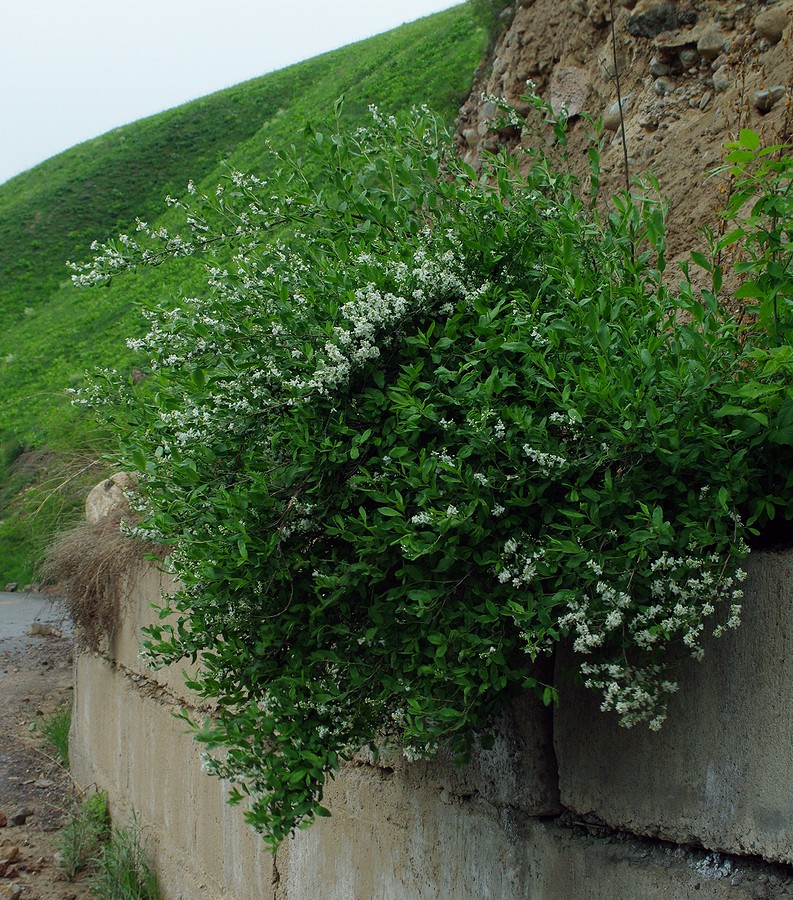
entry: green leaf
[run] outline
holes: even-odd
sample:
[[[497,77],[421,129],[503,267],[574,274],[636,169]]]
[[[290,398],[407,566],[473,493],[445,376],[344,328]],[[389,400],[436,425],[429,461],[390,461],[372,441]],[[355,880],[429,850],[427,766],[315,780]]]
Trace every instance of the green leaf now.
[[[690,253],[691,259],[701,268],[708,272],[712,272],[712,265],[705,255],[698,251],[692,251]]]
[[[739,137],[739,141],[740,145],[752,151],[756,151],[760,145],[760,137],[756,132],[750,129],[741,129]]]
[[[767,292],[754,281],[748,281],[739,287],[734,293],[734,297],[737,299],[761,299],[765,297]]]

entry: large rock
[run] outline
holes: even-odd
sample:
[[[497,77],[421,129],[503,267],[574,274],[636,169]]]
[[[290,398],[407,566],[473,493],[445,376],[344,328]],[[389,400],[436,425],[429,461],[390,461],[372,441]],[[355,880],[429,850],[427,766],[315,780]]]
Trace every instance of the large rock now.
[[[637,5],[634,12],[629,19],[627,27],[630,34],[643,37],[654,38],[660,33],[674,29],[678,21],[676,4],[672,2],[648,2],[644,1]]]
[[[697,42],[697,50],[702,57],[711,61],[715,59],[722,53],[725,48],[727,40],[726,35],[717,28],[710,28],[704,31]]]
[[[793,3],[787,2],[777,4],[759,13],[755,20],[755,29],[758,35],[775,44],[779,42],[785,29],[791,22],[790,14],[793,9]]]
[[[785,85],[776,85],[771,87],[756,91],[753,95],[753,104],[758,111],[764,114],[768,112],[782,99],[787,95],[788,91]]]
[[[562,803],[578,816],[590,816],[613,828],[717,850],[753,855],[789,864],[793,861],[793,655],[793,552],[760,554],[749,562],[741,627],[710,643],[703,663],[687,662],[678,674],[680,689],[670,705],[669,717],[658,734],[641,727],[620,729],[615,717],[600,712],[597,698],[585,690],[564,685],[554,727]]]
[[[131,522],[133,518],[127,495],[135,490],[137,486],[137,479],[133,474],[122,472],[114,475],[95,486],[88,495],[86,499],[85,508],[86,519],[89,524],[97,524],[114,518],[119,520],[124,519]]]

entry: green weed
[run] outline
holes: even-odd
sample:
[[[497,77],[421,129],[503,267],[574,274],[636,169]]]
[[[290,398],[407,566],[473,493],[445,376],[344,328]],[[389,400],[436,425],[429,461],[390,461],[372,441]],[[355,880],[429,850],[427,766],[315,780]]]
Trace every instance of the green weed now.
[[[78,873],[88,867],[96,857],[110,833],[110,820],[106,793],[98,792],[91,795],[76,806],[69,822],[61,833],[59,844],[59,863],[67,880],[72,881]]]
[[[65,768],[69,766],[69,737],[72,714],[72,704],[67,704],[44,718],[38,729],[55,752],[57,758]]]
[[[89,883],[93,895],[100,900],[160,900],[161,894],[158,887],[156,875],[149,865],[140,827],[134,820],[131,826],[124,828],[114,828],[109,841],[104,844],[101,855],[95,860],[95,872],[92,876]]]

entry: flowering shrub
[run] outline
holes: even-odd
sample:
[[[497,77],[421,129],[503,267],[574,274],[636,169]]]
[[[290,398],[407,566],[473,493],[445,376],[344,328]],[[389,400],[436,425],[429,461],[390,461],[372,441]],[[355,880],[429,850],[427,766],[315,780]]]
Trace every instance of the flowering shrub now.
[[[94,263],[77,267],[76,281],[90,284],[136,263],[156,264],[171,255],[209,253],[206,296],[154,303],[146,312],[150,332],[132,345],[150,358],[150,376],[133,386],[106,372],[89,399],[119,428],[122,461],[139,472],[146,535],[170,546],[170,564],[183,585],[150,633],[147,650],[155,664],[199,660],[192,688],[216,705],[216,715],[197,736],[222,754],[206,756],[207,769],[236,783],[234,799],[249,798],[248,819],[274,846],[296,826],[320,814],[324,780],[360,747],[398,738],[409,756],[426,756],[444,742],[463,758],[506,696],[531,688],[552,703],[556,688],[540,682],[533,661],[570,635],[583,678],[625,725],[661,726],[680,653],[702,656],[703,637],[738,625],[748,516],[762,517],[785,499],[758,493],[769,470],[763,432],[725,424],[725,395],[750,378],[752,342],[739,324],[721,314],[714,293],[672,292],[664,285],[664,212],[660,202],[621,196],[600,216],[571,174],[553,170],[541,151],[489,157],[481,175],[460,161],[433,116],[421,109],[402,124],[374,112],[371,128],[352,134],[307,130],[305,145],[280,159],[280,175],[270,183],[235,172],[214,192],[169,201],[183,212],[187,231],[178,237],[139,222],[138,234],[99,248]],[[325,177],[320,185],[307,177],[301,154],[319,156]]]

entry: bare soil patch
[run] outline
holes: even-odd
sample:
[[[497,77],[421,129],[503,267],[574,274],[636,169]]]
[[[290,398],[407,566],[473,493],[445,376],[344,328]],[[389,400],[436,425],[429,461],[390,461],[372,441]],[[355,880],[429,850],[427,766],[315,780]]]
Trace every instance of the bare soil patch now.
[[[77,795],[69,773],[54,757],[40,730],[42,720],[72,700],[72,640],[67,636],[29,636],[0,640],[0,696],[3,700],[0,727],[0,821],[8,820],[0,830],[0,872],[4,868],[1,861],[12,858],[5,877],[0,877],[0,900],[84,900],[92,895],[82,879],[70,884],[64,880],[56,859],[59,832],[68,819],[69,810]],[[24,824],[14,824],[15,815],[27,810]]]

